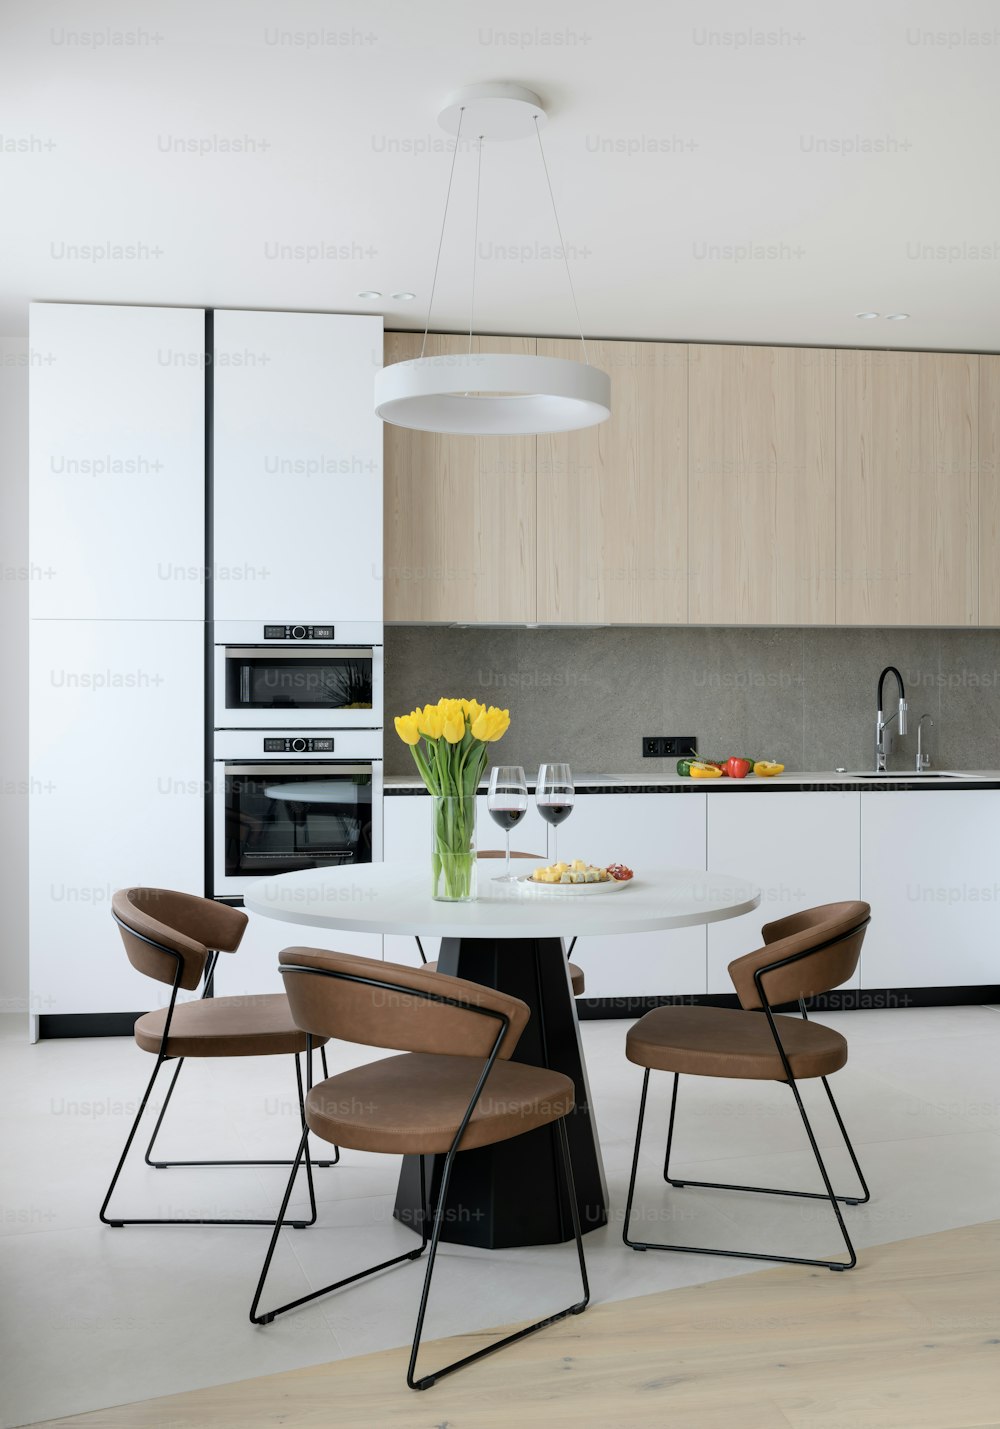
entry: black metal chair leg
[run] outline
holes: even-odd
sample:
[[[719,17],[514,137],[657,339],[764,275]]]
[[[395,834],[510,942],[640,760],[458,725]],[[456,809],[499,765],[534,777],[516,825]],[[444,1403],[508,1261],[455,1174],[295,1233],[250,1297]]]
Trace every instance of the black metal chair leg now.
[[[218,1218],[191,1217],[187,1218],[123,1218],[106,1216],[107,1208],[139,1126],[160,1068],[168,1058],[159,1055],[157,1061],[129,1133],[126,1143],[99,1213],[100,1221],[112,1227],[119,1228],[129,1225],[203,1225],[226,1226],[274,1226],[272,1219]],[[308,1150],[306,1152],[312,1219],[283,1222],[297,1228],[305,1228],[315,1222],[317,1213]],[[228,1162],[173,1162],[161,1164],[178,1166],[288,1165],[288,1162]],[[304,1126],[304,1106],[300,1065],[296,1055],[295,1062],[299,1093],[300,1113]],[[176,1081],[176,1070],[171,1089]],[[162,1108],[157,1126],[162,1117]]]
[[[280,1230],[283,1225],[295,1178],[304,1155],[309,1133],[307,1127],[302,1134],[276,1221],[266,1223],[272,1226],[272,1234],[249,1314],[252,1323],[262,1325],[270,1323],[276,1316],[352,1283],[402,1262],[415,1259],[423,1254],[424,1245],[338,1281],[306,1294],[262,1314],[257,1313],[258,1308]]]
[[[629,1235],[631,1215],[636,1181],[649,1080],[649,1068],[645,1069],[623,1233],[624,1243],[636,1251],[659,1250],[815,1266],[837,1271],[851,1270],[857,1263],[857,1258],[809,1120],[794,1080],[788,1082],[795,1100],[825,1187],[825,1193],[812,1193],[777,1191],[771,1194],[806,1196],[828,1201],[834,1213],[849,1255],[848,1262],[774,1254],[632,1240]],[[748,1190],[765,1192],[767,1188],[748,1187],[689,1181],[676,1183],[669,1178],[665,1164],[665,1176],[670,1185],[707,1186],[717,1189]],[[671,1110],[671,1132],[676,1101],[677,1080],[676,1075]]]
[[[830,1089],[827,1078],[823,1077],[822,1082],[836,1120],[857,1175],[864,1194],[855,1200],[846,1199],[848,1204],[867,1204],[870,1200],[871,1194],[852,1144],[843,1121],[837,1104]]]
[[[414,1376],[444,1214],[447,1192],[456,1151],[454,1146],[446,1158],[435,1215],[429,1255],[406,1379],[410,1389],[424,1390],[433,1386],[439,1379],[569,1316],[581,1313],[586,1309],[590,1296],[577,1202],[565,1120],[560,1118],[558,1125],[564,1177],[571,1209],[583,1290],[583,1299],[537,1322],[502,1338],[483,1348],[446,1365],[417,1380]]]
[[[122,1227],[126,1222],[107,1217],[106,1211],[135,1136],[161,1066],[165,1059],[159,1055],[131,1127],[107,1192],[99,1212],[99,1218],[104,1224],[115,1227]]]
[[[186,1059],[181,1057],[178,1061],[145,1154],[146,1164],[155,1169],[220,1167],[248,1167],[291,1166],[291,1161],[284,1159],[260,1159],[188,1160],[151,1160],[151,1153],[168,1107],[182,1067]],[[314,1159],[311,1164],[316,1167],[328,1168],[338,1164],[340,1157],[339,1148],[335,1147],[332,1159]],[[320,1050],[326,1077],[325,1046]],[[301,1082],[301,1074],[298,1069],[298,1055],[295,1059],[297,1074]]]
[[[679,1076],[675,1073],[664,1168],[664,1180],[674,1188],[696,1188],[719,1189],[798,1198],[828,1200],[826,1192],[812,1192],[729,1183],[717,1183],[699,1180],[671,1178],[669,1171],[669,1164],[675,1117]],[[824,1085],[844,1140],[864,1191],[864,1196],[836,1195],[835,1199],[843,1204],[852,1205],[865,1204],[870,1198],[870,1194],[826,1078],[822,1078]]]

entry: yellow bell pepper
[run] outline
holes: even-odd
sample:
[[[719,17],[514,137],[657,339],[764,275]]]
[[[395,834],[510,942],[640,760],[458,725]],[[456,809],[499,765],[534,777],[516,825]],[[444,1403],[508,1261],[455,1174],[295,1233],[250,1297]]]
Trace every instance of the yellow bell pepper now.
[[[753,771],[755,775],[763,777],[773,777],[783,773],[785,766],[782,764],[774,761],[766,760],[761,760],[754,763]]]
[[[696,779],[713,779],[722,777],[722,771],[717,766],[697,761],[691,761],[689,772],[691,778]]]

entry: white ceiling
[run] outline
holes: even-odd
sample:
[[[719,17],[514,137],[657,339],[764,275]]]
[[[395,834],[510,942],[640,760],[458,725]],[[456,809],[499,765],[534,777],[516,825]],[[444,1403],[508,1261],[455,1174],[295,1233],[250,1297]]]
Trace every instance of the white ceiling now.
[[[1000,346],[1000,9],[995,0],[760,0],[690,0],[505,0],[344,0],[5,0],[0,9],[0,166],[4,211],[0,243],[0,323],[7,334],[23,329],[28,298],[384,312],[388,326],[422,326],[450,160],[435,114],[453,89],[482,80],[515,79],[536,88],[550,108],[545,144],[587,333],[604,336],[997,350]],[[497,146],[485,155],[475,326],[481,331],[571,333],[573,317],[536,150],[528,143]],[[433,327],[458,330],[468,323],[475,157],[461,154]],[[68,257],[71,245],[139,245],[138,257]],[[249,152],[163,152],[172,141],[221,148],[249,140]],[[910,312],[909,322],[858,322],[855,312]],[[356,298],[367,287],[387,294],[379,304]],[[396,303],[387,295],[409,289],[417,301]]]

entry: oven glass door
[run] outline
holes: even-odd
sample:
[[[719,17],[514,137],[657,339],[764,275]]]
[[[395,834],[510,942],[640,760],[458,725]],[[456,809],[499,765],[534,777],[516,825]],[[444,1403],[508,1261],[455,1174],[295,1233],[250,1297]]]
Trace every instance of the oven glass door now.
[[[252,879],[318,867],[372,862],[373,837],[373,773],[371,764],[308,764],[228,763],[224,763],[223,817],[215,837],[223,843],[222,872],[228,887],[231,879]]]
[[[355,712],[370,723],[375,697],[373,648],[271,649],[256,647],[222,647],[222,668],[217,673],[217,699],[220,703],[220,714],[233,717],[239,724],[262,723],[274,717],[286,724],[290,713],[301,712],[324,723],[330,714],[339,717]],[[222,728],[228,722],[224,717],[216,722]]]

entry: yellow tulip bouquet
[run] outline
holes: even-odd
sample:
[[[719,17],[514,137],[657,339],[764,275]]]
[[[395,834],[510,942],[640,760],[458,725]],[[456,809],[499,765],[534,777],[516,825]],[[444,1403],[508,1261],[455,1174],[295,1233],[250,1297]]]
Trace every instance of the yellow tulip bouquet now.
[[[475,796],[487,764],[489,744],[500,740],[510,725],[509,710],[483,706],[478,701],[442,698],[436,703],[395,718],[395,729],[401,740],[409,746],[418,771],[433,800],[432,896],[447,901],[462,901],[475,897]]]

